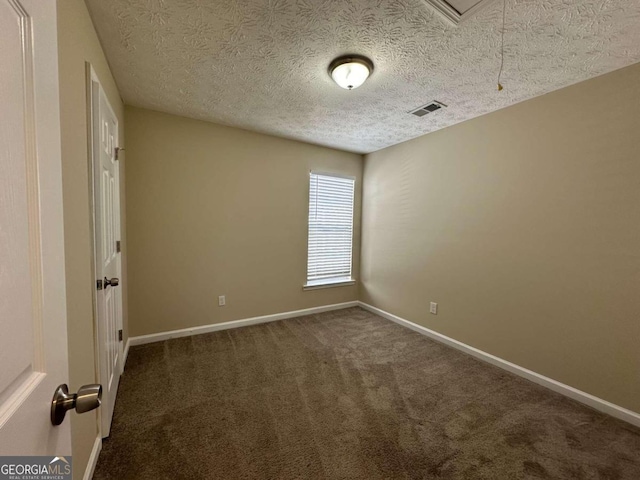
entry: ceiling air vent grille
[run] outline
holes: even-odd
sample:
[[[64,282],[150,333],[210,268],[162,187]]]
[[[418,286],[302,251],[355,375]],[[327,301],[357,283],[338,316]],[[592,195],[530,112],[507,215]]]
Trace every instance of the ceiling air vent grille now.
[[[448,21],[451,25],[456,26],[474,15],[496,0],[424,0],[427,4],[433,8],[444,20]]]
[[[409,112],[410,113],[416,116],[421,117],[436,111],[442,108],[446,107],[446,105],[442,103],[437,101],[433,101],[433,102],[418,108],[414,110]]]

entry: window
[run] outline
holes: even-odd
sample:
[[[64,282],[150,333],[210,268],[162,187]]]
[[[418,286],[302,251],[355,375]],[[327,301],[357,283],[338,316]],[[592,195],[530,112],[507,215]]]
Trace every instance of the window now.
[[[307,278],[306,288],[320,287],[355,282],[351,276],[353,227],[354,191],[355,178],[349,177],[311,172],[310,178],[308,249]]]

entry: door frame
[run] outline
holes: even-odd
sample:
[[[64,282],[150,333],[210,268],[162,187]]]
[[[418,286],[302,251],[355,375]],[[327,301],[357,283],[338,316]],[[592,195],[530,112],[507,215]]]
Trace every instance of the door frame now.
[[[98,268],[97,260],[96,237],[97,232],[96,225],[97,216],[96,211],[96,193],[95,176],[96,166],[100,161],[99,155],[96,154],[99,143],[97,137],[100,127],[96,125],[97,113],[99,111],[100,91],[104,89],[93,67],[89,62],[85,62],[86,75],[88,148],[88,157],[90,213],[90,228],[92,237],[91,248],[91,268],[94,281],[98,278],[97,274]],[[92,294],[94,333],[95,366],[98,383],[105,385],[108,381],[105,374],[106,370],[104,348],[101,341],[96,283],[92,287]],[[120,199],[121,193],[119,162],[116,170],[118,223],[117,237],[121,240],[121,223],[122,219]],[[104,438],[105,426],[108,421],[109,409],[101,408],[98,423],[98,430],[100,438]],[[123,295],[121,293],[117,307],[119,311],[117,328],[123,331]],[[121,341],[118,346],[119,351],[118,376],[124,373],[123,342]],[[122,276],[122,257],[120,253],[117,260],[117,274],[121,281],[120,288],[124,288]],[[105,93],[105,100],[114,117],[117,118],[107,98]],[[117,130],[115,144],[119,146],[119,133]]]

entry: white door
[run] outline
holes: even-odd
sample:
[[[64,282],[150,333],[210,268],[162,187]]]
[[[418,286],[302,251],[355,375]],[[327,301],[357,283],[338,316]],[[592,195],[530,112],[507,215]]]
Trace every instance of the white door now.
[[[68,364],[63,232],[61,162],[56,21],[56,3],[52,0],[0,0],[0,455],[47,455],[66,456],[71,454],[70,425],[68,420],[54,427],[50,419],[51,400],[57,385],[68,382]]]
[[[121,276],[120,233],[119,171],[116,150],[118,146],[118,121],[94,72],[91,69],[91,82],[93,141],[94,198],[95,216],[95,253],[98,288],[96,298],[100,372],[100,382],[103,387],[102,409],[101,413],[102,437],[108,437],[110,430],[119,380],[124,366],[122,362],[122,346],[120,334],[122,327],[122,297],[119,282]]]

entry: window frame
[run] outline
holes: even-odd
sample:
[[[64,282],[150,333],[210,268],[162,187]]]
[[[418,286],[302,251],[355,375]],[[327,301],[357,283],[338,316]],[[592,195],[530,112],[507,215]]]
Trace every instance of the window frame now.
[[[306,280],[303,286],[303,290],[311,290],[353,285],[357,282],[353,275],[354,236],[356,201],[356,183],[357,179],[356,176],[339,173],[311,170],[309,172],[307,198],[307,245],[306,252],[307,256],[306,267]],[[311,188],[313,175],[351,180],[353,183],[353,191],[351,217],[350,259],[349,268],[349,275],[332,277],[323,279],[309,280],[309,269],[310,261],[309,254],[311,227],[310,217],[311,213]]]

